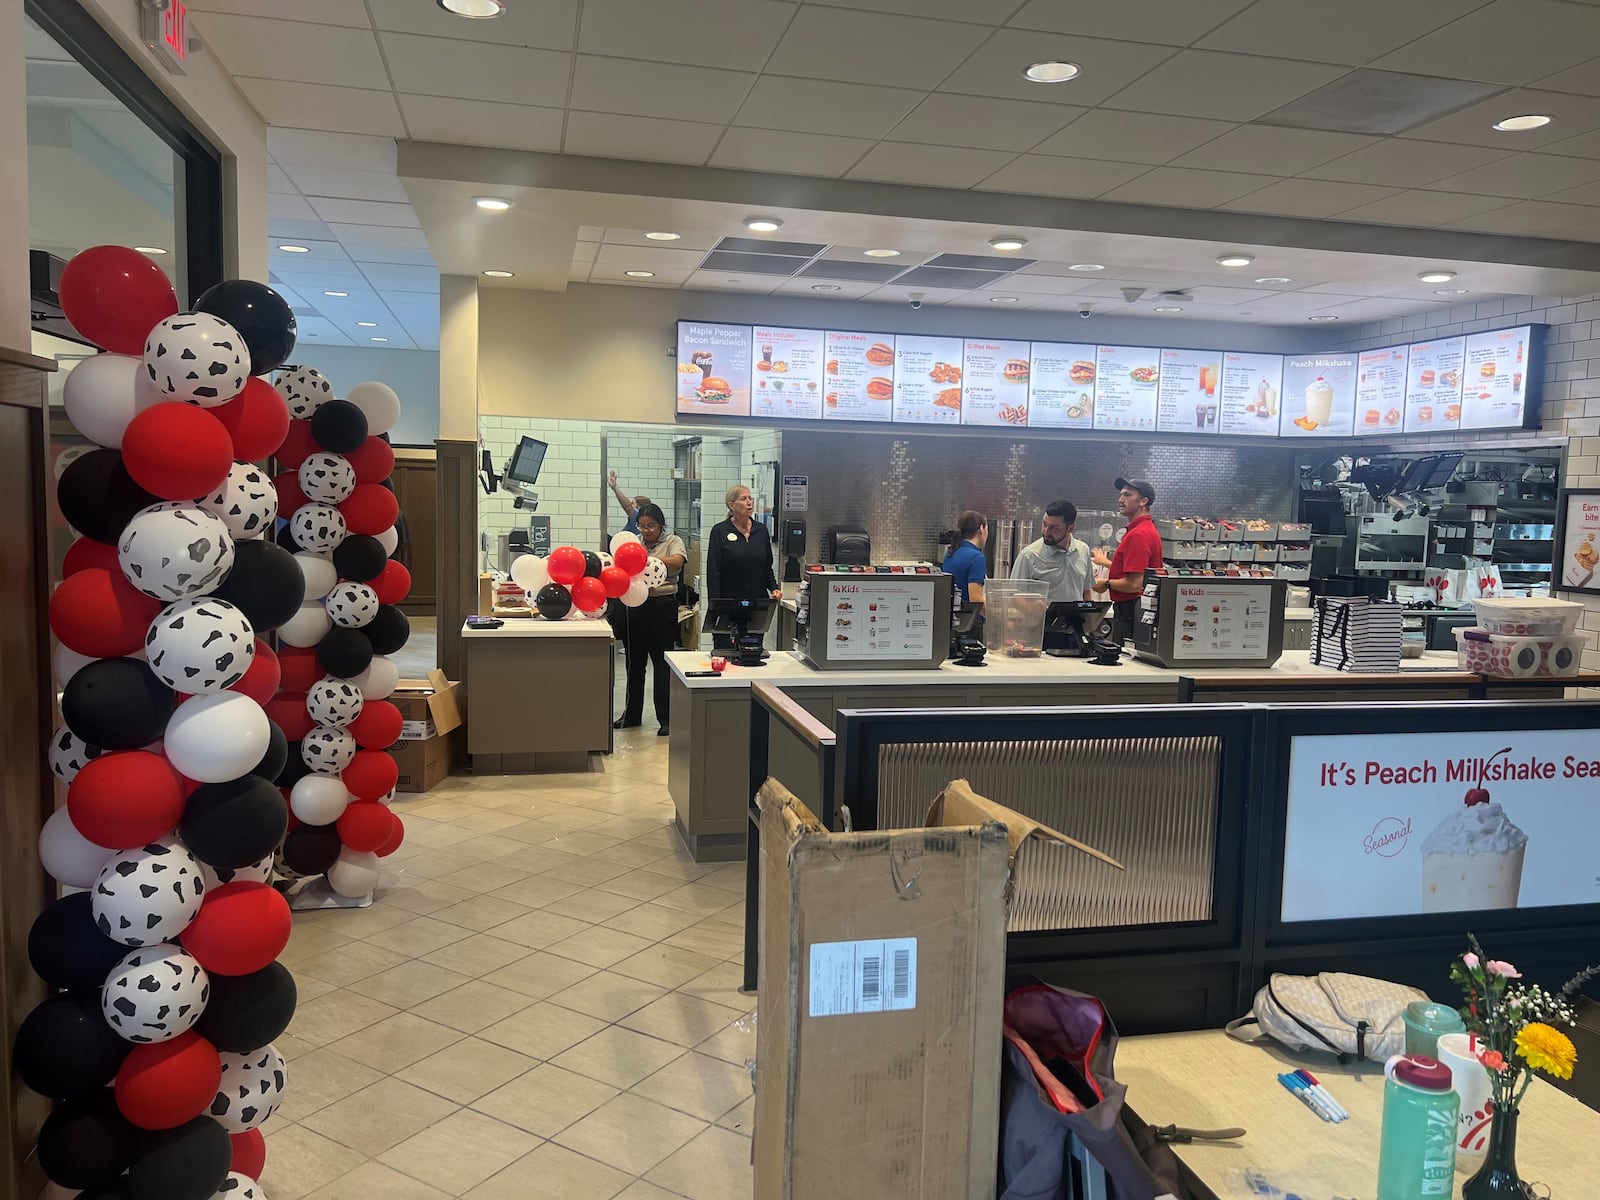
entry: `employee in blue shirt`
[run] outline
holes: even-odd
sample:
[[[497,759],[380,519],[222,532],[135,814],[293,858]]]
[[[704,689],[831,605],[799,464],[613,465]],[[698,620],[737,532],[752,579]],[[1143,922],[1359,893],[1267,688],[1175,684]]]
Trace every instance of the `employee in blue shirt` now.
[[[943,570],[954,577],[954,586],[958,604],[983,604],[986,576],[986,561],[983,551],[986,544],[988,531],[986,518],[978,512],[970,510],[962,513],[958,520],[957,532],[961,540],[947,553],[943,563]]]

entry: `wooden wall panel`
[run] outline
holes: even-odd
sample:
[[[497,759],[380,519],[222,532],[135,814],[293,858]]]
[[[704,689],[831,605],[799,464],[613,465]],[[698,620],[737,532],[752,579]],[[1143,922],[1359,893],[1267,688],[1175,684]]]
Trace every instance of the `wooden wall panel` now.
[[[478,548],[477,515],[478,476],[477,443],[473,441],[440,439],[437,443],[437,480],[436,485],[438,545],[438,664],[452,680],[464,679],[465,659],[460,630],[466,616],[476,612],[478,563],[482,560]]]

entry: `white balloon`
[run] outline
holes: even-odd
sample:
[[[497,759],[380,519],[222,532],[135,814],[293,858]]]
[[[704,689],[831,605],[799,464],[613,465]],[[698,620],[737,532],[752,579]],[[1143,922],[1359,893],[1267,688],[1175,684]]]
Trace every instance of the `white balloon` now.
[[[235,538],[249,538],[271,531],[278,508],[278,496],[275,486],[265,471],[251,463],[235,462],[221,486],[213,494],[197,501],[200,506],[221,519]]]
[[[356,485],[355,471],[349,460],[340,454],[320,451],[311,454],[303,461],[297,472],[300,486],[307,498],[314,502],[338,505],[351,495]]]
[[[338,573],[331,560],[309,551],[301,550],[294,555],[305,582],[304,600],[308,603],[324,599],[338,581]]]
[[[628,608],[636,608],[643,604],[649,597],[649,586],[643,574],[632,577],[628,588],[620,598],[622,603]]]
[[[79,458],[91,452],[94,447],[78,445],[65,448],[55,459],[53,465],[53,472],[55,479],[59,481],[68,466]]]
[[[384,656],[375,656],[366,670],[354,677],[354,681],[360,688],[365,700],[376,700],[388,698],[397,687],[400,679],[399,666],[391,659]]]
[[[269,854],[254,863],[238,868],[216,868],[209,864],[201,862],[201,866],[206,892],[210,892],[223,885],[233,882],[270,882],[273,870],[273,854]]]
[[[233,325],[209,313],[179,313],[160,322],[151,332],[145,345],[144,362],[148,378],[162,396],[208,408],[217,407],[238,396],[249,376],[248,347]]]
[[[304,604],[290,620],[279,627],[277,633],[280,640],[287,645],[300,648],[312,647],[320,643],[332,627],[331,619],[323,603],[319,600]]]
[[[536,555],[524,554],[513,560],[510,572],[512,581],[531,595],[536,593],[549,582],[548,564],[546,559]]]
[[[212,695],[197,695],[179,705],[168,724],[164,739],[164,750],[169,761],[185,778],[202,783],[228,782],[249,773],[266,753],[270,739],[270,722],[259,704],[245,695],[233,691]]]
[[[55,811],[42,827],[38,845],[41,862],[47,874],[64,886],[87,889],[92,886],[107,862],[116,854],[116,850],[100,846],[86,839],[71,822],[67,809],[63,807]]]
[[[376,535],[386,554],[392,557],[398,548],[398,531],[392,526]]]
[[[369,895],[376,889],[380,876],[379,860],[374,852],[354,852],[347,848],[342,850],[339,858],[327,872],[328,885],[337,893],[348,898],[359,898]]]
[[[79,432],[102,447],[119,448],[127,425],[140,411],[164,400],[153,388],[140,357],[103,353],[80,361],[67,375],[63,385],[63,402],[68,417]]]
[[[329,825],[337,821],[352,799],[338,775],[311,774],[301,778],[292,786],[289,801],[290,809],[301,822],[308,825]]]
[[[611,536],[609,547],[610,551],[614,554],[622,545],[631,543],[642,542],[640,536],[630,531],[622,530]]]
[[[118,852],[106,862],[93,884],[91,906],[97,927],[110,939],[127,946],[151,946],[178,936],[192,922],[202,903],[204,885],[199,863],[174,834],[142,847]]]
[[[223,582],[233,566],[235,550],[232,536],[223,518],[199,504],[184,502],[161,502],[142,509],[129,520],[118,541],[118,563],[128,581],[142,593],[166,602],[210,593]]]
[[[254,660],[256,635],[242,611],[232,604],[208,595],[169,604],[149,626],[145,641],[150,666],[160,681],[179,693],[191,695],[222,693],[240,681]]]
[[[57,686],[64,688],[68,681],[84,666],[98,660],[94,657],[83,655],[62,644],[57,643],[53,657],[54,676]]]
[[[401,401],[393,389],[381,382],[370,381],[355,385],[347,394],[346,400],[360,409],[366,415],[369,435],[376,436],[390,431],[398,420],[401,412]]]
[[[607,552],[599,552],[598,556],[602,570],[615,566],[613,554]]]
[[[665,583],[667,576],[667,569],[665,563],[659,558],[651,557],[648,561],[641,577],[649,588],[654,588]]]
[[[243,1053],[221,1052],[220,1056],[222,1071],[219,1089],[208,1113],[231,1134],[242,1133],[260,1126],[277,1110],[283,1098],[287,1081],[287,1071],[283,1057],[273,1045]],[[231,1194],[224,1188],[224,1197]]]

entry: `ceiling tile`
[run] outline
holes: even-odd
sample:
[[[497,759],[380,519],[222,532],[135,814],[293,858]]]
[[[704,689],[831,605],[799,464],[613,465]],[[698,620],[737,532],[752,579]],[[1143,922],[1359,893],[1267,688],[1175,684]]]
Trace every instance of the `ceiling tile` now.
[[[573,254],[573,263],[592,263],[600,247],[600,243],[579,241],[575,244]]]
[[[439,272],[435,269],[428,268],[373,264],[363,266],[362,273],[375,289],[381,294],[397,292],[437,293]]]
[[[1461,172],[1481,167],[1505,155],[1506,151],[1396,138],[1390,138],[1341,158],[1301,172],[1311,178],[1399,187],[1420,187]]]
[[[585,0],[577,48],[583,53],[702,66],[758,66],[766,61],[795,11],[795,4],[773,0]],[[708,55],[708,31],[714,31],[715,55]]]
[[[1440,73],[1441,67],[1457,78],[1512,85],[1524,84],[1591,59],[1600,43],[1600,9],[1549,0],[1496,0],[1376,61],[1373,65],[1388,70]]]
[[[971,188],[1015,157],[1009,152],[953,147],[949,148],[897,142],[880,142],[849,173],[849,178],[875,180],[924,186]]]
[[[1553,194],[1548,198],[1554,201],[1562,203],[1580,204],[1594,206],[1600,206],[1600,183],[1591,183],[1584,186],[1574,188]],[[1597,214],[1597,223],[1600,223],[1600,214]]]
[[[895,302],[907,304],[914,298],[920,299],[927,305],[942,305],[966,297],[967,291],[954,289],[905,287],[893,284],[879,287],[865,298],[874,302]]]
[[[1540,149],[1577,135],[1600,129],[1600,99],[1534,90],[1516,90],[1474,105],[1448,116],[1407,131],[1406,137],[1483,146],[1513,151]],[[1550,125],[1534,130],[1509,133],[1493,130],[1493,123],[1509,115],[1542,114],[1554,117]]]
[[[1398,5],[1389,0],[1340,0],[1338,4],[1320,5],[1290,4],[1254,4],[1195,43],[1201,48],[1359,66],[1400,47],[1460,17],[1463,11],[1484,0],[1408,0]]]
[[[354,88],[387,88],[389,80],[371,27],[359,28],[213,13],[197,26],[208,46],[232,75],[344,86]]]
[[[592,227],[580,228],[578,244],[582,245],[592,242],[614,245],[648,247],[660,247],[663,243],[646,238],[646,231],[617,228],[607,228],[597,231],[597,237],[584,237],[584,230]],[[671,231],[680,233],[680,239],[670,243],[671,248],[704,251],[710,251],[721,238],[721,233],[677,227]]]
[[[907,15],[958,21],[982,21],[985,17],[981,12],[975,15],[972,0],[825,0],[828,4],[834,7],[856,10]]]
[[[698,271],[693,273],[683,286],[687,290],[736,291],[770,295],[780,281],[779,277],[759,275],[729,276],[725,273],[710,271]]]
[[[490,21],[463,19],[443,11],[434,3],[418,3],[414,0],[366,0],[372,12],[372,23],[378,30],[493,43],[504,46],[538,47],[559,50],[571,49],[576,30],[577,0],[540,0],[536,3],[511,3],[500,17]]]
[[[432,254],[426,247],[420,248],[375,245],[347,240],[341,243],[353,261],[360,263],[378,263],[421,266],[435,266]]]
[[[648,246],[628,246],[602,243],[596,254],[596,265],[608,265],[622,270],[633,269],[645,269],[663,271],[676,269],[687,271],[697,268],[706,255],[703,251],[668,248],[652,244]]]
[[[654,62],[577,55],[569,104],[575,109],[723,124],[733,119],[756,76],[752,74]]]
[[[594,241],[598,242],[606,240],[606,230],[604,226],[580,225],[577,234],[578,241]]]
[[[873,144],[873,140],[783,131],[734,127],[726,131],[710,161],[711,166],[780,173],[837,177],[845,174]]]
[[[387,32],[379,36],[396,89],[400,92],[543,106],[562,106],[566,100],[571,55],[562,52]]]
[[[893,140],[1018,151],[1027,150],[1058,131],[1069,121],[1086,113],[1088,109],[985,97],[932,93],[893,130]]]
[[[1590,133],[1568,138],[1543,148],[1549,153],[1590,158],[1600,158],[1600,130]]]
[[[1173,49],[1137,43],[1036,33],[1017,29],[1001,29],[937,87],[940,91],[1003,97],[1030,101],[1086,106],[1097,105],[1171,55]],[[1085,72],[1075,79],[1057,84],[1037,84],[1026,79],[1022,72],[1030,63],[1058,59],[1084,64]]]
[[[275,161],[267,163],[267,189],[269,194],[297,194],[298,190],[281,167]]]
[[[1110,161],[1134,162],[1160,165],[1235,128],[1227,122],[1101,109],[1096,109],[1075,121],[1060,132],[1035,148],[1037,153]]]
[[[1075,276],[1033,274],[1019,271],[1015,272],[984,286],[981,290],[1001,293],[1014,292],[1019,294],[1056,296],[1077,295],[1085,285],[1085,276],[1079,274]]]
[[[1234,306],[1245,305],[1266,300],[1278,294],[1272,290],[1206,285],[1185,289],[1192,294],[1196,303]]]
[[[693,268],[657,268],[651,279],[637,279],[628,277],[625,272],[634,268],[613,264],[595,263],[590,272],[590,282],[649,286],[656,287],[679,286],[685,283],[694,272]]]
[[[1541,90],[1577,93],[1583,95],[1600,97],[1600,57],[1585,63],[1537,80],[1534,86]]]
[[[409,200],[399,179],[395,174],[294,165],[287,168],[288,173],[303,195],[379,201],[408,204]]]
[[[297,164],[394,173],[397,163],[397,151],[392,137],[314,131],[296,128],[271,127],[267,132],[269,154],[278,163],[286,166]]]
[[[364,29],[371,27],[363,0],[274,0],[271,6],[273,16],[280,19],[347,26]],[[210,14],[258,15],[262,6],[259,0],[190,0],[187,6],[190,11],[203,17],[196,24],[195,32],[204,38],[211,20]]]
[[[1127,203],[1149,204],[1176,207],[1211,208],[1255,191],[1273,182],[1271,177],[1239,173],[1207,171],[1173,167],[1159,167],[1103,195],[1103,199]]]
[[[1505,198],[1453,192],[1412,190],[1403,192],[1338,214],[1339,220],[1428,227],[1473,216],[1506,206]]]
[[[1545,197],[1551,193],[1591,183],[1600,180],[1600,161],[1532,153],[1516,155],[1441,181],[1437,185],[1444,190],[1472,190],[1485,195],[1530,199]]]
[[[269,236],[277,242],[303,243],[309,241],[331,241],[336,240],[330,229],[320,220],[313,216],[309,219],[273,217],[269,219]]]
[[[235,82],[250,102],[269,123],[304,130],[383,135],[391,138],[404,136],[405,130],[392,92],[359,89],[251,78],[236,78]]]
[[[736,125],[881,139],[917,104],[922,94],[912,90],[765,75],[759,77],[735,119]]]
[[[1030,154],[1019,157],[982,181],[978,186],[980,190],[1079,198],[1092,198],[1138,177],[1150,168],[1142,165]]]
[[[268,193],[268,218],[275,222],[282,220],[317,221],[318,219],[307,200],[300,194]]]
[[[714,148],[722,126],[611,114],[573,112],[568,115],[565,153],[605,157],[702,164]]]
[[[1288,179],[1270,185],[1258,191],[1222,205],[1225,210],[1260,213],[1301,218],[1325,218],[1357,206],[1382,199],[1398,190],[1379,186],[1306,179]]]
[[[1378,139],[1355,134],[1302,130],[1260,125],[1246,125],[1237,128],[1173,161],[1171,165],[1218,170],[1251,172],[1265,170],[1284,175],[1295,174],[1374,144]]]
[[[815,289],[817,281],[803,278],[782,280],[774,290],[774,294],[803,296],[815,299],[825,296],[832,299],[843,300],[860,299],[878,288],[879,284],[866,282],[834,281],[830,284],[824,282],[823,287],[835,287],[838,289],[827,291],[820,296]]]
[[[1172,57],[1109,99],[1110,108],[1248,122],[1332,81],[1345,72],[1339,67],[1280,59],[1202,51],[1186,50]]]
[[[1159,43],[1186,46],[1241,10],[1249,7],[1255,0],[1123,0],[1115,4],[1099,0],[1030,0],[1006,23],[1013,27],[1084,36]]]
[[[569,272],[568,282],[587,282],[591,268],[591,264],[574,261]]]
[[[332,224],[329,228],[341,242],[376,247],[385,246],[428,249],[426,237],[420,229],[396,226],[390,227],[361,224]]]
[[[312,206],[325,222],[353,225],[421,228],[415,212],[409,203],[390,203],[321,197],[310,197]]]
[[[891,86],[933,89],[982,43],[987,32],[980,26],[806,5],[799,10],[766,65],[766,70],[777,74],[848,81],[870,79]]]
[[[411,138],[418,140],[550,152],[559,151],[565,114],[561,108],[527,106],[406,94],[398,98]]]
[[[1595,221],[1594,209],[1585,206],[1534,201],[1522,201],[1484,214],[1450,222],[1447,227],[1469,231],[1507,234],[1536,237],[1593,237]]]

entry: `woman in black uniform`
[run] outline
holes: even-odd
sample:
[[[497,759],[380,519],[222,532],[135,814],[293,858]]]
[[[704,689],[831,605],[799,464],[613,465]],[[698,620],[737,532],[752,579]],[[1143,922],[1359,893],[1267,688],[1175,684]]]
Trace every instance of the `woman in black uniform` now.
[[[754,521],[754,500],[748,486],[736,485],[728,490],[725,500],[730,517],[711,529],[706,557],[707,595],[709,600],[738,599],[781,599],[782,593],[773,571],[773,551],[770,535],[765,525]],[[732,640],[718,633],[714,642],[719,649],[732,649]]]
[[[678,628],[677,584],[688,553],[680,537],[665,532],[665,517],[660,507],[647,501],[635,513],[641,540],[652,557],[662,560],[668,572],[663,583],[651,589],[648,599],[637,608],[622,610],[627,629],[626,656],[627,672],[625,713],[613,723],[615,728],[638,727],[642,722],[646,665],[654,666],[654,709],[659,724],[658,736],[669,735],[669,676],[664,654],[676,644]]]

